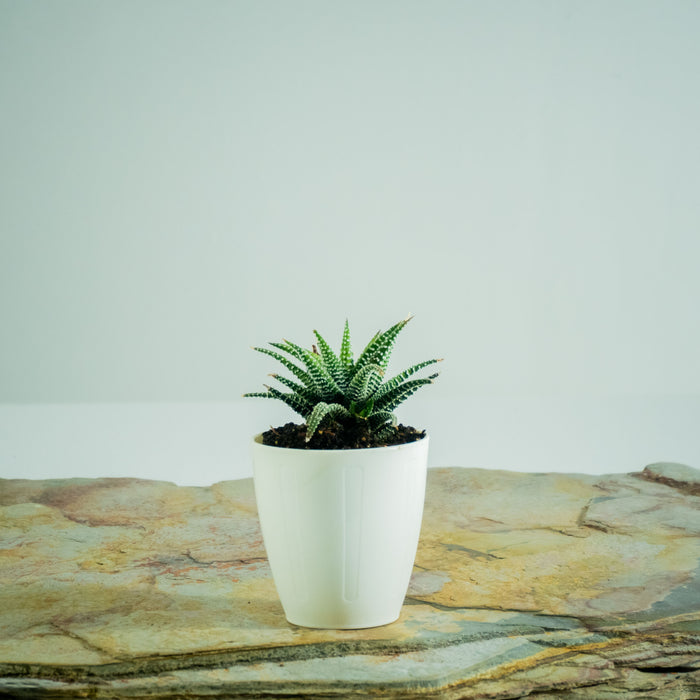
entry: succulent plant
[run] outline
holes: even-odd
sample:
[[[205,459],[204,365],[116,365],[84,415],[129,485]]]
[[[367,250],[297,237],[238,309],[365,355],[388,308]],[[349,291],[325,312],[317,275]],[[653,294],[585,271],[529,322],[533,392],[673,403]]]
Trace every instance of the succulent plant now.
[[[282,401],[306,420],[306,442],[310,441],[317,429],[324,423],[332,420],[342,424],[361,423],[379,440],[390,434],[397,422],[393,410],[422,386],[433,382],[438,373],[422,378],[408,379],[424,367],[441,361],[435,359],[419,362],[384,382],[389,359],[397,337],[412,317],[408,316],[385,331],[376,333],[355,361],[353,358],[348,320],[346,320],[339,353],[335,353],[318,331],[314,330],[317,343],[309,350],[286,340],[279,343],[269,343],[275,350],[258,347],[252,349],[277,359],[296,379],[274,374],[270,375],[291,391],[285,392],[266,385],[267,391],[243,394],[247,397],[275,398]]]

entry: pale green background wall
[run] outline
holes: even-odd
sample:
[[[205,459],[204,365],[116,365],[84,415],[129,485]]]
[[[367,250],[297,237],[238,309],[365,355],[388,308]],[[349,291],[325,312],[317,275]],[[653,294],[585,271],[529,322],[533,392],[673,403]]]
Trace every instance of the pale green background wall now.
[[[463,1],[75,1],[0,0],[0,402],[190,401],[231,399],[258,387],[272,367],[247,346],[284,336],[309,343],[314,326],[336,339],[348,315],[360,340],[411,311],[417,314],[396,354],[396,365],[439,354],[448,358],[432,398],[506,394],[700,394],[700,41],[700,4],[697,0]]]

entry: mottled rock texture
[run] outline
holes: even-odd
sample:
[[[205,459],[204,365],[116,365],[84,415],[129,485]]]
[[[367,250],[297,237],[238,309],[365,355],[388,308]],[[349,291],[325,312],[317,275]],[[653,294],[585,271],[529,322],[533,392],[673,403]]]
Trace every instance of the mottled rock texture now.
[[[430,470],[423,528],[412,583],[399,621],[386,627],[351,631],[308,630],[287,624],[271,578],[260,533],[251,480],[223,482],[207,488],[179,487],[170,483],[125,479],[28,481],[0,480],[0,697],[36,698],[331,697],[443,698],[700,699],[700,472],[682,465],[655,464],[637,474],[602,476],[516,473],[458,468]]]

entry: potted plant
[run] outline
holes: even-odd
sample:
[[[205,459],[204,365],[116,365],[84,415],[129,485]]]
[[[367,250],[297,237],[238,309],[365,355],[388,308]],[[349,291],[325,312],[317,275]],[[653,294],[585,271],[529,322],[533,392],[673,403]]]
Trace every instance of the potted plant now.
[[[266,391],[243,395],[281,400],[305,419],[303,424],[289,423],[256,436],[253,441],[254,484],[263,537],[276,587],[288,621],[306,627],[345,629],[370,627],[391,623],[398,618],[411,575],[422,520],[429,439],[424,431],[398,424],[393,410],[422,386],[433,382],[438,373],[422,378],[410,378],[417,372],[439,361],[435,359],[420,362],[385,381],[387,367],[397,336],[410,320],[410,316],[373,337],[354,361],[347,320],[338,355],[316,330],[317,344],[309,350],[286,340],[269,344],[275,349],[253,348],[279,361],[295,378],[272,374],[288,391],[266,386]]]

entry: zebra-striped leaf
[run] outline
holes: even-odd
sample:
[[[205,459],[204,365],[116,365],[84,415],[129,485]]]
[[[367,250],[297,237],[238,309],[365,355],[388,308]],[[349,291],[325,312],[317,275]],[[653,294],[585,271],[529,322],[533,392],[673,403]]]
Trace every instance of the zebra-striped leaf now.
[[[351,415],[345,406],[336,403],[330,404],[323,402],[318,402],[307,419],[307,425],[306,442],[310,441],[313,435],[323,421],[328,418],[333,418],[337,417],[346,418]]]
[[[355,374],[348,387],[348,395],[353,401],[360,402],[364,402],[373,395],[381,383],[384,372],[380,366],[375,364],[369,364],[364,367]]]
[[[253,349],[259,352],[270,356],[279,361],[303,383],[308,386],[312,385],[313,383],[309,374],[289,360],[289,359],[277,353],[266,348],[254,347]],[[278,348],[278,344],[270,343],[270,344]]]
[[[284,341],[284,347],[292,354],[303,362],[311,379],[311,384],[315,388],[319,395],[319,399],[325,400],[334,399],[337,395],[342,394],[342,391],[324,364],[321,355],[313,353],[289,341]],[[279,343],[275,346],[279,347]]]
[[[372,414],[369,418],[369,422],[372,430],[377,430],[383,425],[388,423],[393,426],[396,425],[397,421],[396,416],[392,413],[388,411],[379,411]]]
[[[313,330],[319,345],[321,357],[329,373],[336,383],[343,391],[347,389],[347,381],[345,371],[340,359],[336,355],[329,345],[317,330]]]
[[[282,401],[292,409],[303,417],[306,418],[313,409],[313,404],[305,399],[297,393],[284,393],[272,387],[266,387],[269,395]]]
[[[398,335],[411,319],[413,317],[410,316],[396,324],[383,333],[379,333],[374,337],[363,351],[355,366],[356,371],[358,371],[367,364],[378,364],[382,369],[386,369],[395,342]]]
[[[346,385],[349,383],[353,369],[353,358],[351,346],[349,323],[346,318],[344,329],[339,356],[340,361],[344,371]]]
[[[289,388],[295,393],[312,404],[316,402],[317,396],[313,389],[297,383],[282,375],[276,374],[269,375]]]
[[[243,394],[244,397],[267,398],[271,398],[281,400],[291,408],[291,409],[305,418],[312,409],[312,405],[296,394],[290,394],[281,392],[269,386],[267,392],[254,392]]]
[[[411,380],[405,382],[386,394],[375,403],[375,409],[378,410],[392,411],[422,386],[433,383],[438,374],[436,373],[426,378]]]
[[[411,367],[385,382],[378,389],[374,397],[376,401],[378,400],[401,384],[409,377],[421,369],[432,364],[442,361],[441,359],[432,359],[417,364]]]

